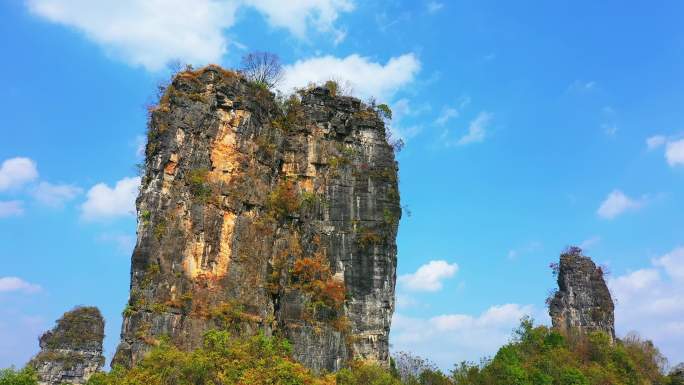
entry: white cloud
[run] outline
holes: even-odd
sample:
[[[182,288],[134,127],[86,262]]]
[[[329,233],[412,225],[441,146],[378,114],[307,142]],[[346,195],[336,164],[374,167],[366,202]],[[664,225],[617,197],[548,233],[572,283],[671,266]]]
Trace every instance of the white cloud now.
[[[443,280],[453,277],[458,270],[458,266],[456,263],[450,264],[448,262],[441,260],[434,260],[424,265],[420,266],[416,272],[411,274],[402,275],[398,278],[400,283],[408,290],[417,291],[427,291],[432,292],[441,290],[443,286]]]
[[[450,120],[459,116],[459,112],[456,108],[450,107],[445,107],[439,117],[435,120],[435,124],[442,126],[444,125]]]
[[[660,276],[658,271],[654,269],[641,269],[622,276],[611,279],[611,289],[622,296],[626,293],[631,292],[631,293],[636,292],[645,288],[660,280]]]
[[[684,284],[684,247],[678,247],[654,261],[655,266],[663,267],[669,276],[680,281]]]
[[[0,277],[0,293],[9,292],[17,292],[34,293],[40,291],[42,288],[38,285],[27,282],[17,277]]]
[[[613,190],[601,204],[597,211],[597,214],[604,219],[612,219],[625,212],[641,208],[645,204],[645,199],[634,199],[629,197],[619,190]]]
[[[684,344],[684,330],[682,322],[684,315],[684,247],[680,246],[665,254],[652,260],[651,266],[608,279],[608,284],[616,304],[615,314],[616,328],[619,334],[623,335],[631,331],[636,331],[646,338],[651,339],[673,363],[684,361],[684,352],[681,348]]]
[[[117,217],[119,216],[132,215],[135,211],[135,200],[137,196],[140,183],[140,177],[130,177],[119,180],[113,189],[103,183],[98,184],[92,187],[87,193],[87,201],[81,206],[83,219],[92,220]]]
[[[436,1],[430,1],[427,5],[427,9],[429,13],[435,13],[441,10],[444,6],[444,4]]]
[[[142,135],[137,135],[131,143],[131,146],[135,147],[135,156],[138,158],[144,158],[145,154],[146,141],[147,141],[146,137]]]
[[[345,31],[335,28],[335,23],[341,12],[351,12],[354,8],[354,3],[349,0],[291,0],[284,4],[281,0],[245,0],[245,3],[251,5],[264,14],[271,25],[284,28],[288,30],[295,36],[303,40],[306,40],[307,30],[309,25],[313,26],[317,31],[325,33],[330,32],[334,34],[336,43],[344,39]]]
[[[0,201],[0,218],[12,216],[18,216],[24,213],[23,205],[23,201],[14,200],[12,201]]]
[[[36,163],[31,159],[23,157],[16,157],[4,161],[0,167],[0,191],[21,187],[21,186],[38,178],[38,173]]]
[[[238,6],[236,1],[200,0],[193,1],[177,0],[105,0],[101,1],[79,0],[29,0],[28,5],[31,12],[52,22],[72,27],[82,33],[90,40],[100,45],[110,54],[134,66],[141,66],[152,71],[163,69],[168,62],[178,59],[183,62],[201,64],[218,61],[226,51],[227,43],[222,31],[234,25],[236,11]]]
[[[434,123],[439,126],[443,126],[449,121],[460,116],[461,112],[470,104],[471,100],[470,96],[463,96],[459,98],[456,106],[444,106],[440,115],[436,118]]]
[[[485,112],[481,112],[475,119],[471,121],[468,128],[468,132],[457,141],[457,145],[463,145],[480,142],[484,141],[486,134],[487,128],[490,123],[492,119],[492,114]]]
[[[648,150],[652,150],[657,148],[665,144],[666,142],[666,137],[662,135],[656,135],[650,137],[646,139],[646,142]]]
[[[33,192],[33,195],[37,201],[45,205],[53,207],[62,207],[67,202],[75,198],[83,192],[83,190],[77,186],[65,184],[53,184],[46,182],[40,182]]]
[[[680,140],[667,143],[665,155],[668,163],[671,166],[684,165],[684,139],[680,139]]]
[[[463,360],[478,362],[480,358],[493,355],[504,344],[509,340],[513,330],[523,316],[537,314],[532,306],[523,306],[516,304],[505,304],[491,307],[477,316],[466,314],[443,314],[428,318],[415,318],[406,316],[400,313],[395,313],[392,324],[391,335],[393,350],[398,351],[409,351],[429,358],[445,369],[450,369],[452,365]],[[538,313],[546,320],[544,314]]]
[[[353,8],[352,0],[290,0],[285,7],[279,0],[142,0],[28,0],[28,7],[31,12],[49,21],[71,27],[84,34],[86,38],[103,47],[106,52],[134,66],[141,66],[152,71],[160,70],[169,62],[173,60],[196,64],[219,62],[230,44],[224,32],[235,24],[237,10],[242,7],[253,7],[263,14],[271,25],[284,28],[299,38],[305,39],[309,26],[319,31],[333,34],[336,41],[344,37],[344,31],[335,28],[334,24],[341,12],[350,12]]]
[[[284,67],[284,78],[279,87],[283,92],[289,92],[295,88],[307,86],[310,82],[321,83],[331,79],[349,83],[356,94],[364,98],[375,97],[381,100],[388,100],[401,88],[413,82],[415,77],[420,70],[421,64],[414,54],[410,53],[396,57],[392,57],[384,65],[380,63],[371,61],[371,59],[354,54],[343,58],[328,56],[316,57],[298,61],[293,64]]]

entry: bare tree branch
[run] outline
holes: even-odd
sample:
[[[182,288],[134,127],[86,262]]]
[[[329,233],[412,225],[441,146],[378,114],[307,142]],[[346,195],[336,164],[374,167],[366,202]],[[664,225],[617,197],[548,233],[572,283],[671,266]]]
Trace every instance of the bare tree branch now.
[[[268,52],[256,51],[243,56],[240,71],[248,80],[271,89],[283,78],[283,72],[279,57],[275,54]]]

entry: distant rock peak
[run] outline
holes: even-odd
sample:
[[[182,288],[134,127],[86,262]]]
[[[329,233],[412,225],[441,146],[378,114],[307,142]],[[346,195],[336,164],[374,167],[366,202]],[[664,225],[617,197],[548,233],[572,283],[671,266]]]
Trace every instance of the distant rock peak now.
[[[84,384],[94,373],[101,369],[104,364],[105,359],[103,355],[104,321],[97,307],[78,307],[66,313],[57,321],[57,325],[51,330],[43,334],[40,338],[41,351],[28,363],[37,371],[40,385]]]
[[[604,270],[598,266],[577,247],[571,247],[561,254],[559,263],[553,266],[557,275],[558,291],[550,298],[549,311],[552,321],[553,327],[567,333],[575,330],[584,334],[596,331],[605,332],[611,339],[615,340],[614,317],[614,304],[604,278]]]

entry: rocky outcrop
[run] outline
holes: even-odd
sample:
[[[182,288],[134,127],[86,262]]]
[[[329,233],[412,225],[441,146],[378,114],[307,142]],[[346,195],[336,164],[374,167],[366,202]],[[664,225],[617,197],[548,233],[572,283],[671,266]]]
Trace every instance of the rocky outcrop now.
[[[212,65],[199,70],[179,72],[151,112],[142,186],[137,202],[138,219],[137,242],[132,258],[130,302],[124,312],[121,342],[113,362],[125,365],[135,364],[162,335],[186,350],[200,345],[204,331],[215,328],[250,334],[260,331],[290,339],[295,359],[316,370],[337,370],[352,357],[388,363],[388,337],[393,310],[396,269],[396,232],[401,213],[397,179],[397,165],[378,111],[354,98],[333,95],[334,87],[307,89],[285,100],[233,73]]]
[[[614,304],[607,286],[604,280],[604,273],[601,267],[597,267],[590,258],[582,254],[582,250],[576,247],[571,247],[560,256],[560,263],[553,266],[556,274],[559,290],[550,298],[549,311],[552,321],[553,327],[568,333],[575,331],[585,334],[589,332],[598,331],[604,332],[614,340],[615,336],[614,325]]]
[[[84,384],[90,376],[102,368],[105,359],[103,355],[104,321],[97,307],[78,307],[62,315],[55,327],[41,336],[39,341],[41,350],[29,363],[36,371],[41,385]]]
[[[667,384],[674,385],[684,385],[684,363],[681,363],[677,365],[669,372],[668,378],[670,382]]]

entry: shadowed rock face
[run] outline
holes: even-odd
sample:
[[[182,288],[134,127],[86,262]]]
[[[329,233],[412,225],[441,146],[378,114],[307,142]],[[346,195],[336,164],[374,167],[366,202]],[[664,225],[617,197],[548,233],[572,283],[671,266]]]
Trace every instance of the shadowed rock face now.
[[[583,333],[595,331],[603,331],[613,339],[615,338],[614,323],[614,305],[609,291],[605,283],[602,269],[596,266],[590,258],[583,255],[579,248],[571,248],[566,252],[561,254],[558,269],[558,283],[559,289],[551,300],[549,310],[553,326],[568,333],[573,329]]]
[[[56,327],[41,336],[40,341],[41,351],[28,364],[36,369],[39,379],[39,384],[44,385],[79,384],[84,384],[92,374],[100,370],[104,363],[103,350],[102,346],[104,335],[104,321],[97,307],[79,307],[64,314],[57,322]]]
[[[138,199],[138,239],[132,258],[130,302],[123,314],[122,341],[113,361],[127,366],[139,361],[160,336],[168,336],[179,346],[189,350],[200,345],[203,333],[215,327],[245,334],[261,331],[285,337],[292,341],[294,358],[315,370],[337,370],[352,356],[387,363],[390,322],[394,307],[397,226],[401,213],[394,153],[385,136],[385,126],[376,111],[353,98],[334,96],[324,87],[301,92],[298,98],[277,102],[271,93],[250,84],[237,74],[212,66],[196,71],[186,71],[177,75],[151,114],[143,181]]]

